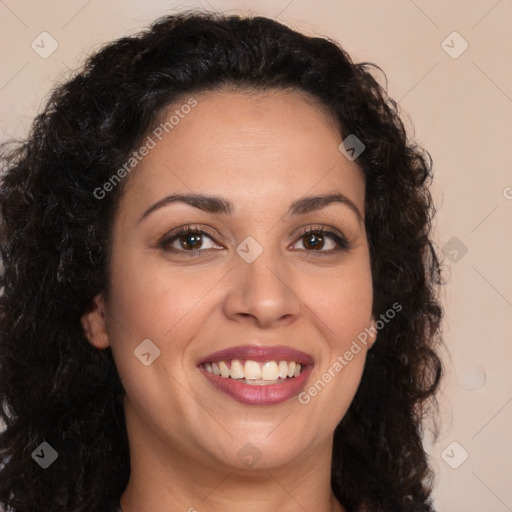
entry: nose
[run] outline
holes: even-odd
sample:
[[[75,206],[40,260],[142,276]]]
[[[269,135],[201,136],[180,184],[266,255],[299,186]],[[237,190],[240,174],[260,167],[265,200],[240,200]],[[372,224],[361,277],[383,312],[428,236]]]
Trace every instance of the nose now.
[[[253,261],[249,263],[239,256],[235,254],[234,268],[229,274],[229,290],[224,303],[224,309],[226,316],[233,320],[246,322],[259,327],[264,328],[290,323],[298,317],[302,303],[295,290],[293,273],[279,255],[269,250],[265,250]]]

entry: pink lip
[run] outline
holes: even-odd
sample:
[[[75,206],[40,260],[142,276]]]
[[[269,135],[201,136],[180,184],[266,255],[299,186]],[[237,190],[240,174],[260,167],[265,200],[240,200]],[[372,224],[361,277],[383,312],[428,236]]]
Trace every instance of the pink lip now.
[[[298,377],[288,378],[283,383],[261,386],[251,385],[229,378],[225,378],[209,373],[202,365],[199,368],[202,374],[207,378],[209,382],[219,390],[229,395],[240,403],[248,405],[275,405],[286,401],[299,394],[304,387],[305,383],[313,368],[312,364],[304,367]]]
[[[235,359],[244,360],[252,360],[257,362],[272,361],[296,361],[304,366],[313,365],[313,360],[311,356],[303,352],[282,345],[276,346],[247,345],[245,346],[240,346],[224,349],[211,354],[201,359],[198,363],[198,366],[206,362],[226,361]]]
[[[208,381],[219,390],[229,395],[240,403],[251,405],[269,405],[278,404],[288,400],[295,396],[304,388],[306,381],[312,370],[314,362],[311,356],[303,352],[282,345],[276,346],[247,345],[234,347],[218,351],[203,358],[198,362],[199,369]],[[207,362],[228,361],[235,359],[242,361],[251,360],[259,362],[272,361],[294,361],[302,364],[302,370],[299,376],[285,379],[282,383],[260,386],[247,384],[235,379],[221,377],[208,372],[202,365]]]

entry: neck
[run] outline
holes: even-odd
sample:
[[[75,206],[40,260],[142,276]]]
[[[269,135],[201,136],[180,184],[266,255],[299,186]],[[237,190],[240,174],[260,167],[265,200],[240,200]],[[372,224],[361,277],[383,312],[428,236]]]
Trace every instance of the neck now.
[[[229,512],[243,510],[247,512],[295,512],[299,510],[314,510],[318,512],[347,512],[336,499],[330,486],[331,474],[332,438],[299,459],[278,467],[242,469],[224,465],[220,462],[191,456],[190,450],[179,445],[171,446],[148,432],[144,433],[137,428],[137,439],[129,435],[131,471],[130,480],[121,498],[122,512]]]
[[[278,510],[284,512],[295,512],[299,510],[314,510],[320,512],[346,512],[331,492],[321,492],[317,489],[313,490],[308,486],[307,490],[284,478],[276,470],[261,473],[252,477],[233,472],[216,472],[216,479],[211,478],[202,485],[193,485],[188,488],[184,487],[181,478],[171,484],[167,481],[164,487],[161,481],[158,488],[152,485],[141,488],[132,478],[121,498],[122,512],[229,512],[243,510],[247,512],[274,512]]]

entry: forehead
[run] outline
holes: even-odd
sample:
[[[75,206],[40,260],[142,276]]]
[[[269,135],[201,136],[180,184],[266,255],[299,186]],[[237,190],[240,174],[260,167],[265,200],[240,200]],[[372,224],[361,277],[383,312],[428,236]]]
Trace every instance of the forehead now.
[[[174,191],[206,193],[231,196],[235,203],[246,196],[256,200],[285,194],[304,195],[313,188],[328,190],[342,186],[345,191],[352,191],[354,201],[364,201],[364,181],[362,173],[357,164],[346,159],[338,149],[341,139],[339,124],[331,113],[314,96],[293,90],[257,91],[222,90],[202,92],[181,98],[163,111],[159,119],[161,127],[167,122],[167,128],[158,139],[150,132],[156,144],[133,172],[126,190],[127,200],[136,189],[139,200],[142,193],[148,200],[157,200],[162,193]],[[196,103],[192,108],[183,106]]]

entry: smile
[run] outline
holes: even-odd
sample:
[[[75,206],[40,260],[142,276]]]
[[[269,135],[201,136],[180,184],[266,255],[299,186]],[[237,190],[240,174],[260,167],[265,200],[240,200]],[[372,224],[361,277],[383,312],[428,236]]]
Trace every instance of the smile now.
[[[299,350],[282,345],[263,345],[254,344],[231,347],[220,350],[205,356],[196,363],[200,372],[216,392],[220,392],[218,399],[227,396],[245,405],[276,405],[293,399],[302,391],[313,369],[314,361],[312,356]]]
[[[203,364],[204,369],[209,373],[224,378],[229,378],[241,381],[251,385],[267,385],[282,382],[288,378],[294,378],[299,376],[301,372],[301,364],[294,361],[269,361],[259,362],[252,360],[242,360],[234,359],[226,361],[207,362]]]

